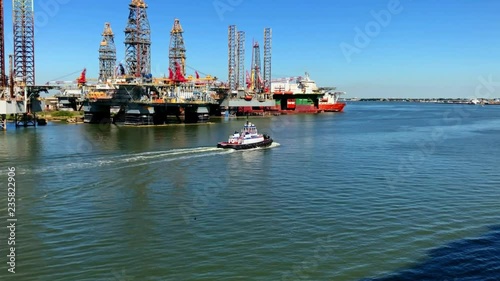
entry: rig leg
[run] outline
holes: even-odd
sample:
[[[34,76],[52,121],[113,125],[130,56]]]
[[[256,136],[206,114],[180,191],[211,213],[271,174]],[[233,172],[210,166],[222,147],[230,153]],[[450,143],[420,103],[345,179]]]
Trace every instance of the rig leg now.
[[[0,118],[0,130],[6,130],[7,128],[6,115],[4,115],[2,114]]]

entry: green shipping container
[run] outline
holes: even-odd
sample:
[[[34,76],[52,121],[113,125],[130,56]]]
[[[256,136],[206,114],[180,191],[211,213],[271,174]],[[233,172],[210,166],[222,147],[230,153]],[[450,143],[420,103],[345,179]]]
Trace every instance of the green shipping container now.
[[[296,104],[299,105],[314,105],[314,101],[313,103],[312,99],[304,98],[297,98],[296,100]]]

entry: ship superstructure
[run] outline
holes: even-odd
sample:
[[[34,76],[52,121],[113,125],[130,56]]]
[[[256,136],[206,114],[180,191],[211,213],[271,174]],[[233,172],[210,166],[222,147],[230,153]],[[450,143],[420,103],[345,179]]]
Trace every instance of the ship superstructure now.
[[[279,79],[272,81],[271,86],[271,92],[274,94],[314,94],[319,92],[319,89],[314,80],[310,79],[309,73],[306,72],[304,77],[301,76],[297,77],[292,77]]]

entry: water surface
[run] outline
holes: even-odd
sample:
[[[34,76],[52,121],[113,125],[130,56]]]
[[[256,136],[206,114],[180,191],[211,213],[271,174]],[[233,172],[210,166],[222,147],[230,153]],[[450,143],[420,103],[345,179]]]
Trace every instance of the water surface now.
[[[440,104],[352,102],[340,114],[294,115],[250,119],[263,132],[270,133],[277,143],[270,148],[247,151],[231,151],[214,148],[216,143],[240,128],[246,119],[213,120],[211,124],[139,128],[88,124],[70,125],[50,123],[46,127],[9,129],[0,135],[0,182],[6,187],[6,168],[13,165],[17,170],[17,255],[16,280],[455,280],[483,280],[500,276],[499,234],[500,176],[500,106],[479,106]],[[0,198],[1,221],[6,224],[6,192]],[[0,275],[8,277],[5,255]],[[6,237],[8,231],[2,226],[2,237]]]

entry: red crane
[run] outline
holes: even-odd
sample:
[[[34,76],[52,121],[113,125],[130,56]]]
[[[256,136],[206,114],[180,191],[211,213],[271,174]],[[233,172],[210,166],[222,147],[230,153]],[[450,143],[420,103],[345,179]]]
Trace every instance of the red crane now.
[[[79,77],[78,79],[77,77],[77,83],[79,87],[85,86],[87,82],[86,75],[86,68],[84,68]]]
[[[187,81],[187,80],[182,73],[182,69],[180,64],[177,62],[175,62],[175,73],[170,67],[169,70],[169,79],[175,83],[182,83]]]

